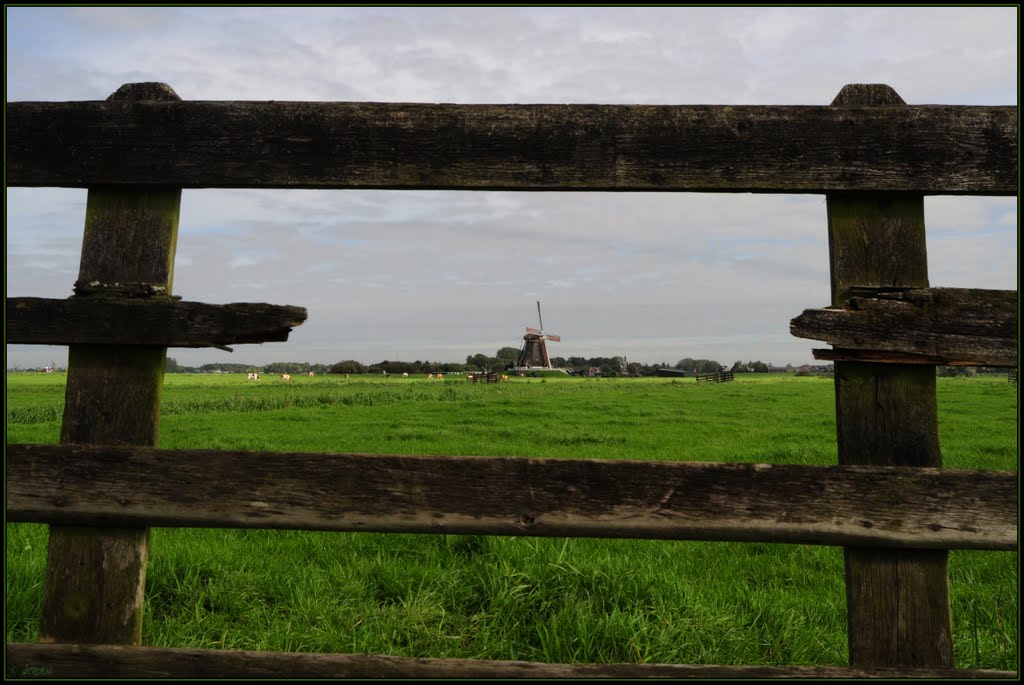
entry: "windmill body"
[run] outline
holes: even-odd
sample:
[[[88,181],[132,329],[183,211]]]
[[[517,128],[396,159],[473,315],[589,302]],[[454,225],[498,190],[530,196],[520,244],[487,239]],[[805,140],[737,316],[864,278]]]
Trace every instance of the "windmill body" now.
[[[540,307],[541,303],[537,302],[539,324],[540,328],[527,327],[519,357],[513,370],[520,371],[541,369],[550,370],[559,370],[552,367],[549,355],[546,346],[546,341],[560,342],[560,335],[544,333]]]

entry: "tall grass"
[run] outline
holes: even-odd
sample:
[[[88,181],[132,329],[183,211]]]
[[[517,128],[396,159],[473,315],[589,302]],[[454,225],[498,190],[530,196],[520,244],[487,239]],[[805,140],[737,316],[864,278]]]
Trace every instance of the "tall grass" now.
[[[837,665],[847,662],[842,549],[829,547],[772,544],[184,529],[155,529],[147,585],[143,641],[149,645],[298,651],[369,652],[412,656],[519,659],[555,662],[644,662]],[[299,378],[295,381],[248,383],[237,376],[171,376],[165,383],[160,442],[161,447],[389,453],[508,455],[830,464],[836,461],[833,388],[827,379],[741,376],[731,385],[698,384],[674,379],[518,379],[498,385],[473,385],[462,380]],[[956,666],[1017,670],[1019,573],[1015,554],[956,551],[949,556]],[[940,438],[947,467],[1016,469],[1016,390],[1002,379],[939,379]],[[36,639],[46,541],[45,525],[7,525],[7,636],[12,642]],[[63,387],[53,376],[23,384],[8,377],[8,442],[57,442]]]

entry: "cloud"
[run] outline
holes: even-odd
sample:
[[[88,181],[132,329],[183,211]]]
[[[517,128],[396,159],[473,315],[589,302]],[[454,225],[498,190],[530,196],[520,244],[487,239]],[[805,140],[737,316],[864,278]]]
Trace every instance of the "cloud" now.
[[[745,194],[186,190],[182,197],[174,291],[187,299],[211,302],[260,301],[309,307],[309,320],[284,344],[237,347],[230,361],[420,358],[451,360],[517,343],[542,299],[546,322],[562,335],[562,356],[625,354],[638,361],[673,361],[683,356],[807,363],[813,343],[788,336],[789,318],[830,301],[826,209],[823,197]],[[9,101],[103,99],[127,80],[164,80],[185,99],[326,100],[481,103],[827,104],[846,82],[888,82],[910,103],[1013,104],[1017,99],[1016,8],[447,7],[161,8],[8,8],[7,84]],[[938,286],[1016,288],[1017,198],[929,198],[925,199],[931,279]],[[9,188],[7,198],[7,295],[67,297],[77,273],[85,205],[85,191]],[[221,352],[174,350],[171,355],[190,364],[210,361]],[[9,345],[8,358],[29,359],[35,352]]]

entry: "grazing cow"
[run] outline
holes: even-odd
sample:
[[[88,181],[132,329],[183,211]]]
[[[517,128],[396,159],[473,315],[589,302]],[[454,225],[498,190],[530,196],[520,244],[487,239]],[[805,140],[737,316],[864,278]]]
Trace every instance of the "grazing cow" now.
[[[313,371],[309,371],[308,374],[309,377],[313,377],[315,376],[315,372]]]
[[[435,376],[439,379],[443,379],[443,375],[440,373],[439,373]]]
[[[247,380],[254,380],[258,381],[259,377],[258,373],[248,373],[247,378]]]
[[[292,379],[290,374],[282,374],[281,379],[284,381],[291,381]]]
[[[501,381],[509,381],[509,376],[507,375],[502,375],[501,379],[503,380]]]
[[[403,378],[407,379],[408,377],[409,379],[409,374],[407,372],[403,372]]]
[[[435,376],[431,373],[432,374],[428,374],[427,378],[429,379],[433,379],[434,377]]]

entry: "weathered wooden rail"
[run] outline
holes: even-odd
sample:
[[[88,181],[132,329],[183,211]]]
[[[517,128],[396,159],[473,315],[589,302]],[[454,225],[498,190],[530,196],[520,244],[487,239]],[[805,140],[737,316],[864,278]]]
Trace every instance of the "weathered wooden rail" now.
[[[486,457],[465,457],[173,450],[139,447],[10,445],[8,452],[8,520],[81,525],[154,525],[164,527],[275,528],[317,530],[751,541],[929,549],[1014,549],[1016,545],[1016,474],[1009,472],[865,466],[825,466]]]
[[[851,85],[827,107],[508,105],[418,105],[373,103],[183,102],[164,84],[127,84],[105,102],[7,103],[7,185],[89,187],[81,272],[69,300],[7,299],[8,343],[69,344],[69,372],[60,446],[7,445],[7,519],[51,524],[39,644],[7,644],[7,663],[31,665],[35,676],[73,673],[80,677],[898,677],[1015,677],[1013,672],[954,669],[946,560],[948,549],[1017,550],[1017,473],[942,469],[937,436],[934,364],[1009,366],[1016,379],[1016,292],[930,289],[924,247],[924,194],[1017,195],[1018,179],[1017,107],[907,106],[888,85]],[[375,188],[826,193],[833,293],[831,308],[808,311],[791,322],[793,334],[835,344],[815,356],[835,359],[839,466],[810,466],[629,461],[160,450],[156,444],[165,348],[280,341],[307,316],[302,308],[256,304],[211,305],[181,302],[171,294],[181,188]],[[142,609],[150,525],[758,541],[845,546],[850,666],[579,665],[330,654],[291,654],[140,647]]]

